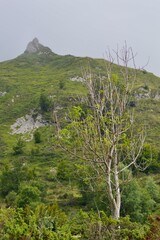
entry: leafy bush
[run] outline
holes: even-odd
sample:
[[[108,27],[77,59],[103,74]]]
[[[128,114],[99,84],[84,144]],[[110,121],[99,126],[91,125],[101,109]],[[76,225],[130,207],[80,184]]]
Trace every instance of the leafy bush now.
[[[20,161],[20,159],[17,159],[11,167],[6,167],[2,172],[0,176],[0,196],[4,197],[3,198],[7,196],[9,203],[10,204],[11,204],[11,200],[13,196],[13,194],[11,195],[7,195],[11,192],[15,192],[17,194],[19,193],[20,185],[22,185],[22,183],[34,179],[36,175],[35,173],[35,169],[28,166]]]
[[[39,101],[40,107],[42,112],[48,112],[50,110],[51,106],[51,102],[49,98],[48,98],[44,93],[40,95],[40,100]]]
[[[39,189],[35,186],[22,185],[20,188],[20,191],[17,198],[17,206],[23,208],[21,207],[25,207],[27,205],[33,205],[33,203],[35,203],[40,202],[41,198],[40,197],[41,193]]]
[[[61,90],[65,88],[65,81],[61,79],[59,82],[59,89],[61,89]]]
[[[21,239],[25,240],[29,239],[34,240],[38,239],[55,240],[72,240],[68,225],[65,223],[67,219],[65,214],[55,205],[46,206],[40,205],[33,211],[28,207],[24,209],[18,208],[20,209],[0,209],[0,221],[1,225],[0,230],[0,239],[2,240]]]
[[[1,196],[5,197],[9,192],[13,191],[17,192],[18,190],[18,188],[20,183],[21,177],[21,173],[20,175],[19,169],[15,168],[11,169],[6,169],[3,171],[1,176],[0,177],[0,190],[1,190],[0,192]]]
[[[27,240],[28,239],[34,240],[38,239],[57,240],[74,240],[78,239],[85,240],[128,240],[132,239],[137,240],[143,240],[148,233],[149,229],[147,225],[143,225],[136,223],[131,222],[128,217],[122,218],[119,220],[115,220],[110,217],[107,217],[104,212],[99,212],[98,214],[94,212],[86,212],[82,211],[82,210],[71,218],[67,218],[66,214],[55,205],[38,205],[33,211],[29,206],[22,210],[21,208],[17,209],[10,208],[6,209],[0,209],[0,221],[1,225],[0,230],[0,239],[4,240],[19,239]]]
[[[124,216],[129,215],[132,221],[142,222],[141,223],[145,222],[150,214],[152,214],[155,209],[156,205],[159,200],[160,195],[159,193],[159,189],[158,185],[156,185],[154,181],[149,182],[149,180],[140,183],[136,180],[134,179],[122,187],[122,201],[121,214]]]
[[[37,145],[37,143],[41,143],[41,135],[39,131],[38,130],[34,132],[34,141]]]
[[[142,151],[137,161],[137,163],[143,171],[144,168],[145,173],[153,172],[157,173],[156,172],[160,171],[160,164],[158,162],[158,153],[157,149],[156,149],[152,146],[151,145],[146,143],[147,144],[144,144]],[[134,172],[137,172],[136,168],[135,170],[134,168]],[[147,169],[146,167],[147,165]]]
[[[24,140],[23,140],[20,138],[19,138],[16,145],[13,147],[14,154],[17,155],[22,154],[25,146],[25,144]]]
[[[72,163],[66,159],[65,160],[61,160],[58,165],[57,168],[57,178],[61,180],[69,181],[70,179],[74,180],[75,174],[75,168],[74,164],[70,164]]]
[[[93,240],[91,239],[100,240],[128,240],[132,239],[137,240],[144,239],[144,238],[147,234],[150,228],[146,225],[142,225],[138,223],[131,222],[129,218],[129,217],[122,218],[118,220],[112,219],[114,218],[109,217],[102,211],[98,212],[98,214],[94,212],[85,212],[81,210],[77,216],[73,219],[73,222],[71,226],[71,233],[74,234],[78,234],[82,237],[79,239],[88,240]]]
[[[10,191],[8,195],[6,196],[5,201],[7,205],[7,207],[11,207],[12,205],[12,207],[16,206],[17,193],[14,191]]]

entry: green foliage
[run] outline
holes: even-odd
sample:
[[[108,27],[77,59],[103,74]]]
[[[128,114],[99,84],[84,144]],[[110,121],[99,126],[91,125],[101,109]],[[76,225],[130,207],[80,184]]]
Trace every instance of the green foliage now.
[[[82,196],[80,200],[80,203],[88,207],[88,209],[92,209],[91,208],[96,210],[97,208],[100,209],[107,210],[107,199],[106,195],[105,184],[103,180],[100,176],[96,178],[95,171],[91,166],[86,163],[85,165],[82,160],[78,162],[76,165],[76,166],[74,174],[76,181],[77,179],[77,184],[79,188],[80,192]]]
[[[64,160],[60,161],[60,162],[57,167],[57,178],[61,180],[66,180],[68,181],[71,177],[73,181],[74,175],[74,166],[71,165],[70,162],[67,161],[67,160]]]
[[[65,84],[64,80],[61,79],[59,82],[59,89],[63,90],[65,88]]]
[[[39,189],[36,186],[22,185],[19,190],[19,192],[17,200],[17,205],[18,207],[23,208],[27,205],[30,205],[34,203],[40,202],[41,198],[40,197],[41,193]]]
[[[15,198],[16,194],[18,195],[20,187],[20,186],[22,183],[23,182],[30,181],[30,180],[35,178],[35,174],[34,169],[30,168],[22,162],[19,160],[17,160],[10,168],[8,167],[5,168],[0,176],[0,194],[3,198],[6,197],[6,200],[7,204],[12,205],[11,200],[12,198],[13,200],[13,204],[15,204]]]
[[[15,168],[7,169],[7,168],[3,171],[1,176],[0,177],[0,187],[1,191],[0,192],[1,196],[5,197],[9,192],[13,191],[17,192],[19,187],[20,182],[22,179],[22,177],[20,169],[17,167],[13,167]]]
[[[150,195],[153,200],[157,203],[160,203],[160,186],[157,184],[156,183],[154,179],[152,178],[154,177],[147,177],[143,184],[144,184],[144,186]]]
[[[17,197],[17,193],[14,191],[10,191],[6,197],[5,200],[7,207],[12,207],[10,206],[15,207],[17,203],[16,204]]]
[[[109,216],[110,212],[107,205],[107,197],[101,177],[94,179],[94,171],[87,166],[83,168],[79,159],[75,157],[72,162],[64,160],[61,161],[61,150],[56,149],[57,141],[53,150],[52,138],[54,134],[54,130],[51,126],[39,132],[41,136],[34,136],[34,142],[37,143],[43,139],[40,144],[34,145],[33,141],[24,143],[21,137],[15,144],[15,136],[11,135],[10,125],[15,122],[18,117],[22,117],[29,113],[31,109],[40,109],[45,118],[50,117],[50,111],[52,107],[52,103],[60,109],[57,114],[60,116],[60,125],[66,125],[66,120],[62,119],[65,115],[66,109],[73,105],[77,105],[70,110],[71,115],[78,123],[74,125],[74,128],[79,127],[80,121],[87,117],[87,113],[91,111],[86,104],[79,102],[79,95],[84,99],[87,94],[87,92],[82,83],[74,81],[70,81],[70,78],[82,75],[80,66],[86,66],[89,64],[95,75],[106,76],[106,68],[103,60],[84,58],[78,58],[71,56],[59,56],[55,54],[48,56],[33,55],[22,55],[16,59],[0,63],[0,92],[7,92],[5,96],[0,97],[0,163],[1,167],[0,174],[0,186],[1,206],[5,205],[10,208],[0,210],[0,239],[21,239],[25,240],[30,239],[40,239],[40,233],[43,239],[54,239],[59,240],[80,239],[83,237],[87,239],[93,239],[97,233],[95,233],[99,226],[99,221],[98,217],[90,216],[84,217],[83,214],[89,215],[89,213],[84,213],[78,216],[76,222],[70,221],[69,226],[65,214],[55,213],[57,221],[65,220],[62,224],[56,223],[56,231],[51,231],[53,224],[51,218],[55,220],[55,216],[50,216],[48,208],[40,214],[40,210],[24,212],[24,210],[14,209],[10,207],[24,206],[29,203],[33,209],[37,205],[39,201],[47,203],[53,202],[56,198],[60,203],[64,201],[60,196],[69,196],[67,183],[69,179],[74,182],[72,187],[76,189],[78,197],[82,196],[81,200],[76,207],[64,207],[71,214],[81,207],[97,211],[97,208],[106,212]],[[134,110],[137,115],[137,125],[142,122],[146,123],[147,139],[150,145],[145,145],[139,159],[140,166],[143,167],[146,162],[149,166],[145,171],[146,175],[147,173],[160,173],[160,155],[157,150],[160,144],[160,130],[159,117],[160,101],[154,99],[160,88],[159,79],[152,74],[141,71],[137,71],[137,81],[133,87],[135,91],[132,97],[134,102],[136,95],[138,100]],[[147,177],[142,176],[142,180],[132,181],[127,188],[125,184],[123,186],[122,212],[124,216],[128,214],[131,218],[141,222],[145,221],[152,212],[159,214],[159,187],[151,177]],[[135,224],[125,219],[124,228],[121,224],[121,239],[143,239],[145,228],[140,224]],[[65,129],[62,133],[64,142],[71,146],[80,143],[81,139],[76,137],[76,133],[71,137],[69,133],[69,129]],[[111,78],[123,91],[124,87],[117,75],[120,71],[119,67],[113,64],[112,66],[115,73]],[[156,229],[156,233],[159,239],[158,233],[159,229],[159,215],[153,219],[153,226],[149,239],[154,239],[153,235]],[[128,181],[132,174],[126,171],[124,175],[120,174],[120,179]],[[143,98],[144,91],[148,93],[148,89],[152,98]],[[128,140],[125,135],[122,142],[127,145]],[[95,82],[97,92],[99,88],[99,81]],[[56,169],[54,174],[52,174],[52,169]],[[104,221],[102,225],[104,230],[104,224],[108,225]],[[92,124],[92,133],[94,133],[94,128]],[[109,228],[112,232],[112,223]],[[157,183],[159,180],[159,175],[157,175]],[[142,99],[138,94],[142,94]],[[114,221],[110,219],[106,222]],[[134,171],[136,177],[137,171]],[[72,227],[72,233],[69,231]],[[65,159],[69,159],[68,155]]]
[[[88,212],[80,211],[78,215],[74,218],[73,217],[73,222],[71,226],[71,232],[77,234],[78,234],[82,237],[79,239],[93,240],[91,239],[100,240],[107,240],[111,239],[118,240],[128,240],[132,239],[137,240],[144,239],[147,234],[150,228],[146,225],[142,225],[130,221],[129,217],[121,218],[118,220],[112,219],[114,218],[109,217],[102,211],[98,212],[98,214],[94,212]]]
[[[51,240],[72,240],[69,228],[65,222],[67,219],[65,214],[55,205],[48,206],[40,205],[33,211],[28,207],[24,209],[1,209],[0,212],[0,220],[1,224],[0,233],[0,239],[4,240],[19,239],[27,240],[28,239],[34,240],[39,239],[44,240],[42,239]]]
[[[160,201],[160,189],[159,187],[152,178],[148,178],[145,182],[143,179],[142,183],[140,183],[135,179],[131,180],[127,185],[122,186],[122,206],[121,211],[123,216],[129,215],[130,216],[132,221],[136,221],[142,223],[146,221],[148,217],[152,212],[156,210],[157,205]]]
[[[38,155],[40,152],[39,148],[37,147],[35,147],[31,149],[31,155],[34,156]]]
[[[24,150],[25,144],[24,140],[21,138],[19,138],[16,145],[13,147],[14,154],[17,155],[22,154]]]
[[[146,173],[153,172],[159,172],[160,168],[158,160],[158,153],[157,149],[149,144],[145,143],[147,144],[144,144],[142,151],[139,157],[138,158],[137,163],[140,168],[141,169],[145,171]],[[135,171],[136,173],[136,168]],[[146,167],[147,165],[147,169]]]
[[[84,115],[84,111],[83,110],[80,106],[73,106],[69,114],[69,117],[73,120],[74,119],[76,121],[80,121],[82,116]]]
[[[42,112],[49,112],[49,111],[51,108],[51,101],[43,92],[40,96],[39,102],[40,106]]]
[[[59,209],[56,205],[45,206],[43,205],[39,205],[33,210],[27,206],[25,209],[18,209],[16,210],[12,208],[4,209],[0,209],[0,220],[1,224],[0,233],[0,239],[4,240],[19,239],[29,239],[34,240],[38,239],[57,240],[76,240],[74,239],[91,240],[93,239],[98,240],[107,240],[111,239],[118,240],[128,240],[132,239],[136,240],[140,240],[144,239],[147,234],[149,229],[148,226],[130,222],[128,217],[117,220],[107,217],[105,213],[101,211],[99,214],[92,212],[85,212],[81,210],[78,214],[74,215],[71,219],[67,218],[66,214]]]
[[[41,141],[41,135],[39,131],[37,129],[34,133],[34,142],[37,143],[41,143],[42,139]]]

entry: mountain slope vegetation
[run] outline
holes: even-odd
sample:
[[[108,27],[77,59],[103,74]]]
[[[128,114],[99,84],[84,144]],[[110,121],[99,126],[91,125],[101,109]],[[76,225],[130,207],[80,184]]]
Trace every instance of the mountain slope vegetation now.
[[[0,236],[4,236],[8,239],[28,239],[23,237],[31,234],[32,218],[35,225],[40,226],[41,232],[36,226],[33,232],[33,239],[111,239],[110,235],[115,239],[144,239],[150,228],[146,223],[149,215],[154,214],[150,221],[153,225],[158,222],[160,199],[159,175],[160,171],[160,82],[160,78],[144,70],[135,70],[136,76],[132,91],[132,97],[128,106],[135,115],[137,130],[143,122],[146,133],[146,142],[138,161],[148,162],[149,167],[142,172],[135,169],[126,171],[122,178],[126,181],[122,188],[122,216],[130,215],[130,219],[126,217],[118,222],[109,218],[110,212],[104,192],[104,182],[98,179],[91,183],[88,177],[95,175],[88,165],[84,166],[78,160],[70,157],[69,153],[62,151],[56,139],[56,133],[57,123],[64,127],[70,122],[68,111],[74,106],[81,106],[86,112],[83,100],[88,93],[84,83],[84,73],[89,71],[98,79],[107,77],[106,66],[108,62],[103,59],[82,58],[69,55],[63,56],[53,53],[49,48],[39,44],[38,40],[34,39],[24,53],[14,59],[0,63],[0,167],[0,204],[2,208],[0,216],[0,221],[5,227],[0,228]],[[112,63],[112,72],[117,76],[121,71],[121,66]],[[13,227],[17,218],[22,222],[13,232]],[[25,234],[21,232],[22,228],[27,229]],[[25,219],[23,211],[27,213]],[[8,218],[11,213],[11,222]],[[118,230],[121,225],[122,232]],[[130,67],[129,72],[134,71]],[[13,238],[11,232],[15,234]],[[124,238],[129,236],[133,238]]]
[[[41,95],[43,91],[48,96],[55,98],[57,102],[60,101],[60,106],[62,102],[68,104],[70,97],[81,95],[85,94],[85,90],[81,81],[81,77],[83,80],[83,70],[89,66],[97,75],[104,76],[106,75],[105,66],[106,65],[105,61],[101,59],[81,58],[68,55],[63,57],[53,53],[46,54],[32,53],[24,53],[15,59],[0,63],[0,92],[6,95],[0,97],[1,104],[0,111],[0,118],[1,124],[10,124],[14,122],[16,118],[28,113],[32,109],[38,107],[40,94]],[[160,128],[158,123],[160,119],[159,116],[160,82],[159,78],[148,72],[137,70],[137,80],[134,87],[134,99],[135,103],[133,104],[140,120],[145,122],[146,124],[148,139],[153,139],[159,145],[159,136]],[[114,65],[114,69],[115,73],[119,71],[118,66]]]

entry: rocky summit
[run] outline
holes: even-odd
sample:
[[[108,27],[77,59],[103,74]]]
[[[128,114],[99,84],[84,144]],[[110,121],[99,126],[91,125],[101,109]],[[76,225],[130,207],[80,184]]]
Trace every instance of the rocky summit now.
[[[52,50],[49,48],[42,45],[37,38],[35,38],[30,42],[29,42],[26,49],[24,53],[40,53],[44,54],[42,53],[47,54],[52,53]]]

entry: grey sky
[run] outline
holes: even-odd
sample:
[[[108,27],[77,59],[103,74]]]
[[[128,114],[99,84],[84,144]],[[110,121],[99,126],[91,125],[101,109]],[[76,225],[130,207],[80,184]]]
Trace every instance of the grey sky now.
[[[160,0],[0,0],[0,61],[14,58],[22,53],[25,49],[28,42],[37,37],[41,43],[51,48],[55,53],[62,54],[71,54],[77,56],[103,57],[108,47],[116,49],[117,45],[122,46],[126,40],[129,46],[132,46],[133,50],[138,53],[136,60],[138,66],[145,66],[150,56],[150,61],[146,69],[160,76],[160,31],[159,27],[160,19]]]

